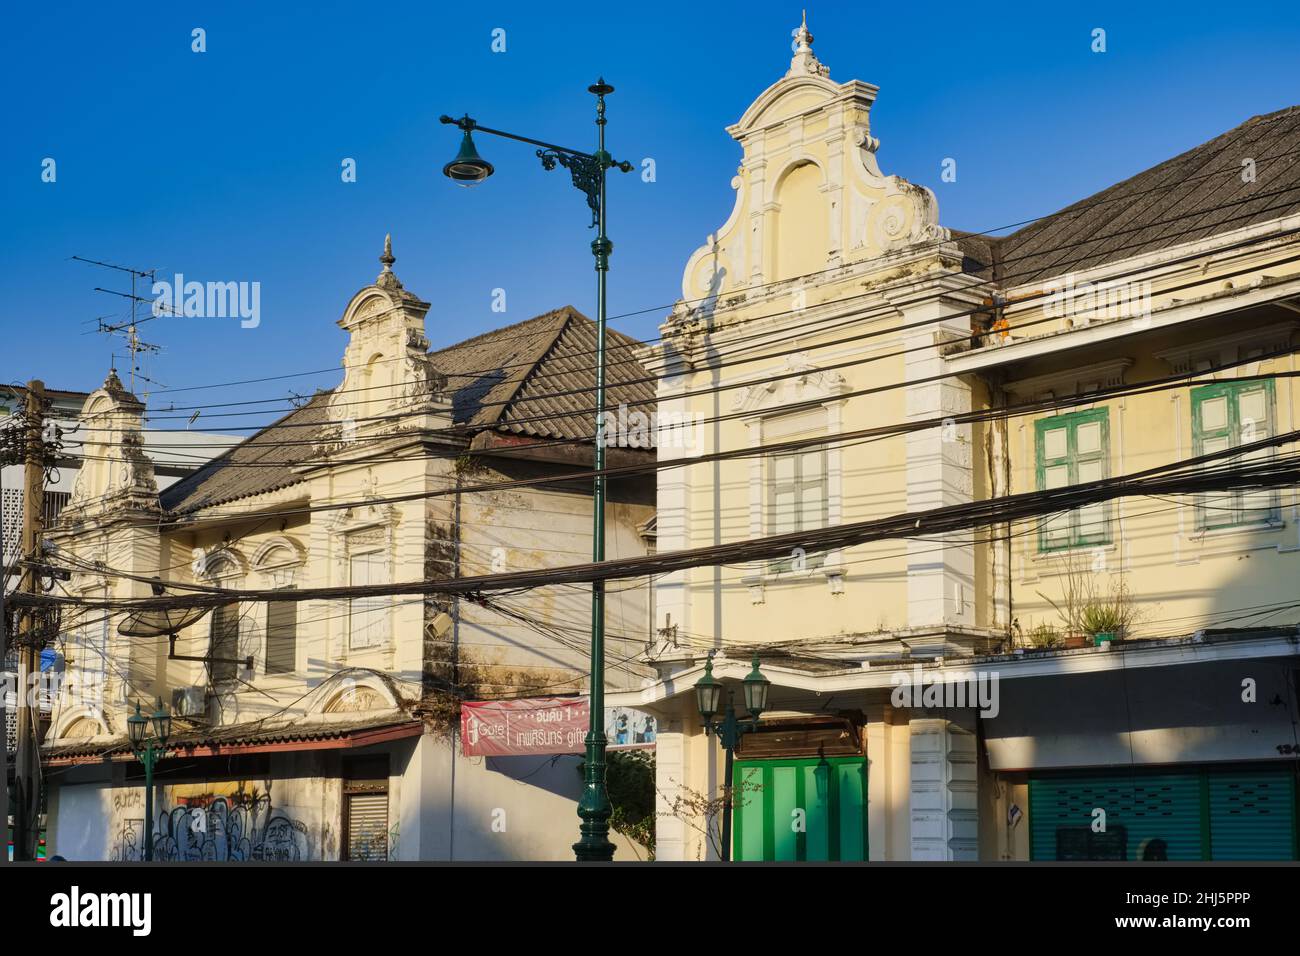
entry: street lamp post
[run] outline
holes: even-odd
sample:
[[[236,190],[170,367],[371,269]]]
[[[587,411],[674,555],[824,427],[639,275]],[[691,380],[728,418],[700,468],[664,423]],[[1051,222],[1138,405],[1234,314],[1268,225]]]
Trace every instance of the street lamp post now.
[[[543,168],[549,171],[561,165],[569,171],[574,186],[584,193],[598,234],[591,246],[597,273],[597,322],[593,507],[593,563],[605,561],[604,515],[606,498],[605,467],[605,395],[606,279],[613,247],[606,230],[606,172],[612,168],[629,173],[632,164],[615,160],[605,148],[605,98],[615,90],[601,78],[587,90],[596,96],[597,151],[589,153],[478,125],[468,114],[457,120],[444,114],[439,121],[459,128],[463,133],[460,151],[444,168],[444,174],[461,185],[473,186],[494,174],[494,166],[479,156],[471,135],[476,131],[534,145]],[[603,723],[605,586],[602,581],[593,582],[590,663],[589,731],[585,739],[585,786],[578,806],[581,838],[573,847],[578,861],[611,861],[615,848],[608,838],[611,807],[606,788],[606,740]]]
[[[153,774],[156,762],[164,755],[168,738],[171,732],[171,717],[158,699],[157,709],[151,717],[143,716],[138,701],[134,715],[127,719],[130,744],[135,755],[143,764],[145,773],[145,811],[144,858],[146,862],[153,861]]]
[[[733,801],[733,780],[734,752],[744,734],[757,730],[759,717],[767,707],[771,684],[759,670],[758,653],[754,653],[752,661],[753,669],[743,680],[745,704],[750,716],[746,721],[738,720],[734,706],[734,692],[729,692],[725,711],[721,720],[716,720],[724,685],[712,676],[712,662],[716,651],[710,649],[703,676],[695,685],[697,703],[707,735],[717,735],[725,753],[723,812],[721,850],[723,861],[730,861]]]

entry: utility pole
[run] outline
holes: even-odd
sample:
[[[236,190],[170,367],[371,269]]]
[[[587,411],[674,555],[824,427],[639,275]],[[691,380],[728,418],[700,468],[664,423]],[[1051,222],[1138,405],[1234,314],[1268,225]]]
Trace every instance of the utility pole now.
[[[27,608],[15,617],[18,623],[16,639],[19,661],[17,692],[17,742],[15,768],[14,821],[14,859],[26,861],[35,860],[41,798],[39,752],[39,700],[33,700],[34,675],[39,676],[40,633],[35,608]],[[18,589],[30,595],[39,592],[38,560],[42,523],[45,463],[43,430],[45,401],[43,381],[34,380],[27,382],[24,450],[23,523],[19,555],[23,561]]]
[[[7,669],[9,638],[8,618],[5,612],[5,596],[7,592],[9,575],[8,557],[3,546],[8,540],[3,518],[3,509],[0,507],[0,674],[6,675],[0,683],[0,723],[6,727],[3,757],[3,772],[0,776],[0,816],[3,820],[6,837],[6,851],[0,855],[0,863],[8,863],[7,843],[10,814],[8,733],[6,716],[8,685]],[[17,446],[16,430],[6,428],[0,434],[0,468],[18,459],[11,457]]]

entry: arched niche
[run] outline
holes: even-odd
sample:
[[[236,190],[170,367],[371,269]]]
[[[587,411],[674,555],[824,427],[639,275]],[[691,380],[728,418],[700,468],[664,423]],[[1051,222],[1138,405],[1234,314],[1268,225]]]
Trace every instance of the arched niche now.
[[[813,161],[793,163],[780,178],[775,187],[771,230],[773,253],[773,280],[778,281],[819,273],[825,269],[829,255],[829,204],[824,190],[825,178],[820,167]]]

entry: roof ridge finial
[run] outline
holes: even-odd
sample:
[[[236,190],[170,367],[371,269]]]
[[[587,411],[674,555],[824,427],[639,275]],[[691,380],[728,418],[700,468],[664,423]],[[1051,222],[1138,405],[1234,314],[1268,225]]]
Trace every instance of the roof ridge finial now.
[[[806,51],[811,52],[811,45],[814,39],[808,29],[807,22],[806,8],[802,12],[801,26],[796,33],[796,37],[798,41],[798,52]]]
[[[400,290],[402,285],[391,268],[396,261],[392,251],[391,232],[385,235],[384,252],[379,258],[383,268],[376,280],[375,284],[382,288],[392,290]]]
[[[814,38],[808,28],[806,9],[802,13],[801,26],[791,33],[794,38],[793,55],[787,77],[806,75],[814,75],[829,76],[829,68],[819,62],[812,48]]]

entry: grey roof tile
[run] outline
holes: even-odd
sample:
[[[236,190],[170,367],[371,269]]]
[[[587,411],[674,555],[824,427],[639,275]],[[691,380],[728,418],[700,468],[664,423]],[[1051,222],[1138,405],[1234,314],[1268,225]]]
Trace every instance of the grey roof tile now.
[[[590,441],[594,429],[595,323],[569,305],[543,315],[472,338],[429,354],[435,369],[448,377],[454,421],[470,434],[489,428],[542,439]],[[162,492],[162,507],[171,514],[180,514],[291,486],[301,480],[292,468],[311,459],[317,442],[327,438],[329,392],[319,392],[304,407],[294,410]],[[656,388],[636,357],[637,340],[611,329],[607,333],[607,407],[616,408],[621,402],[649,414],[654,408]]]

